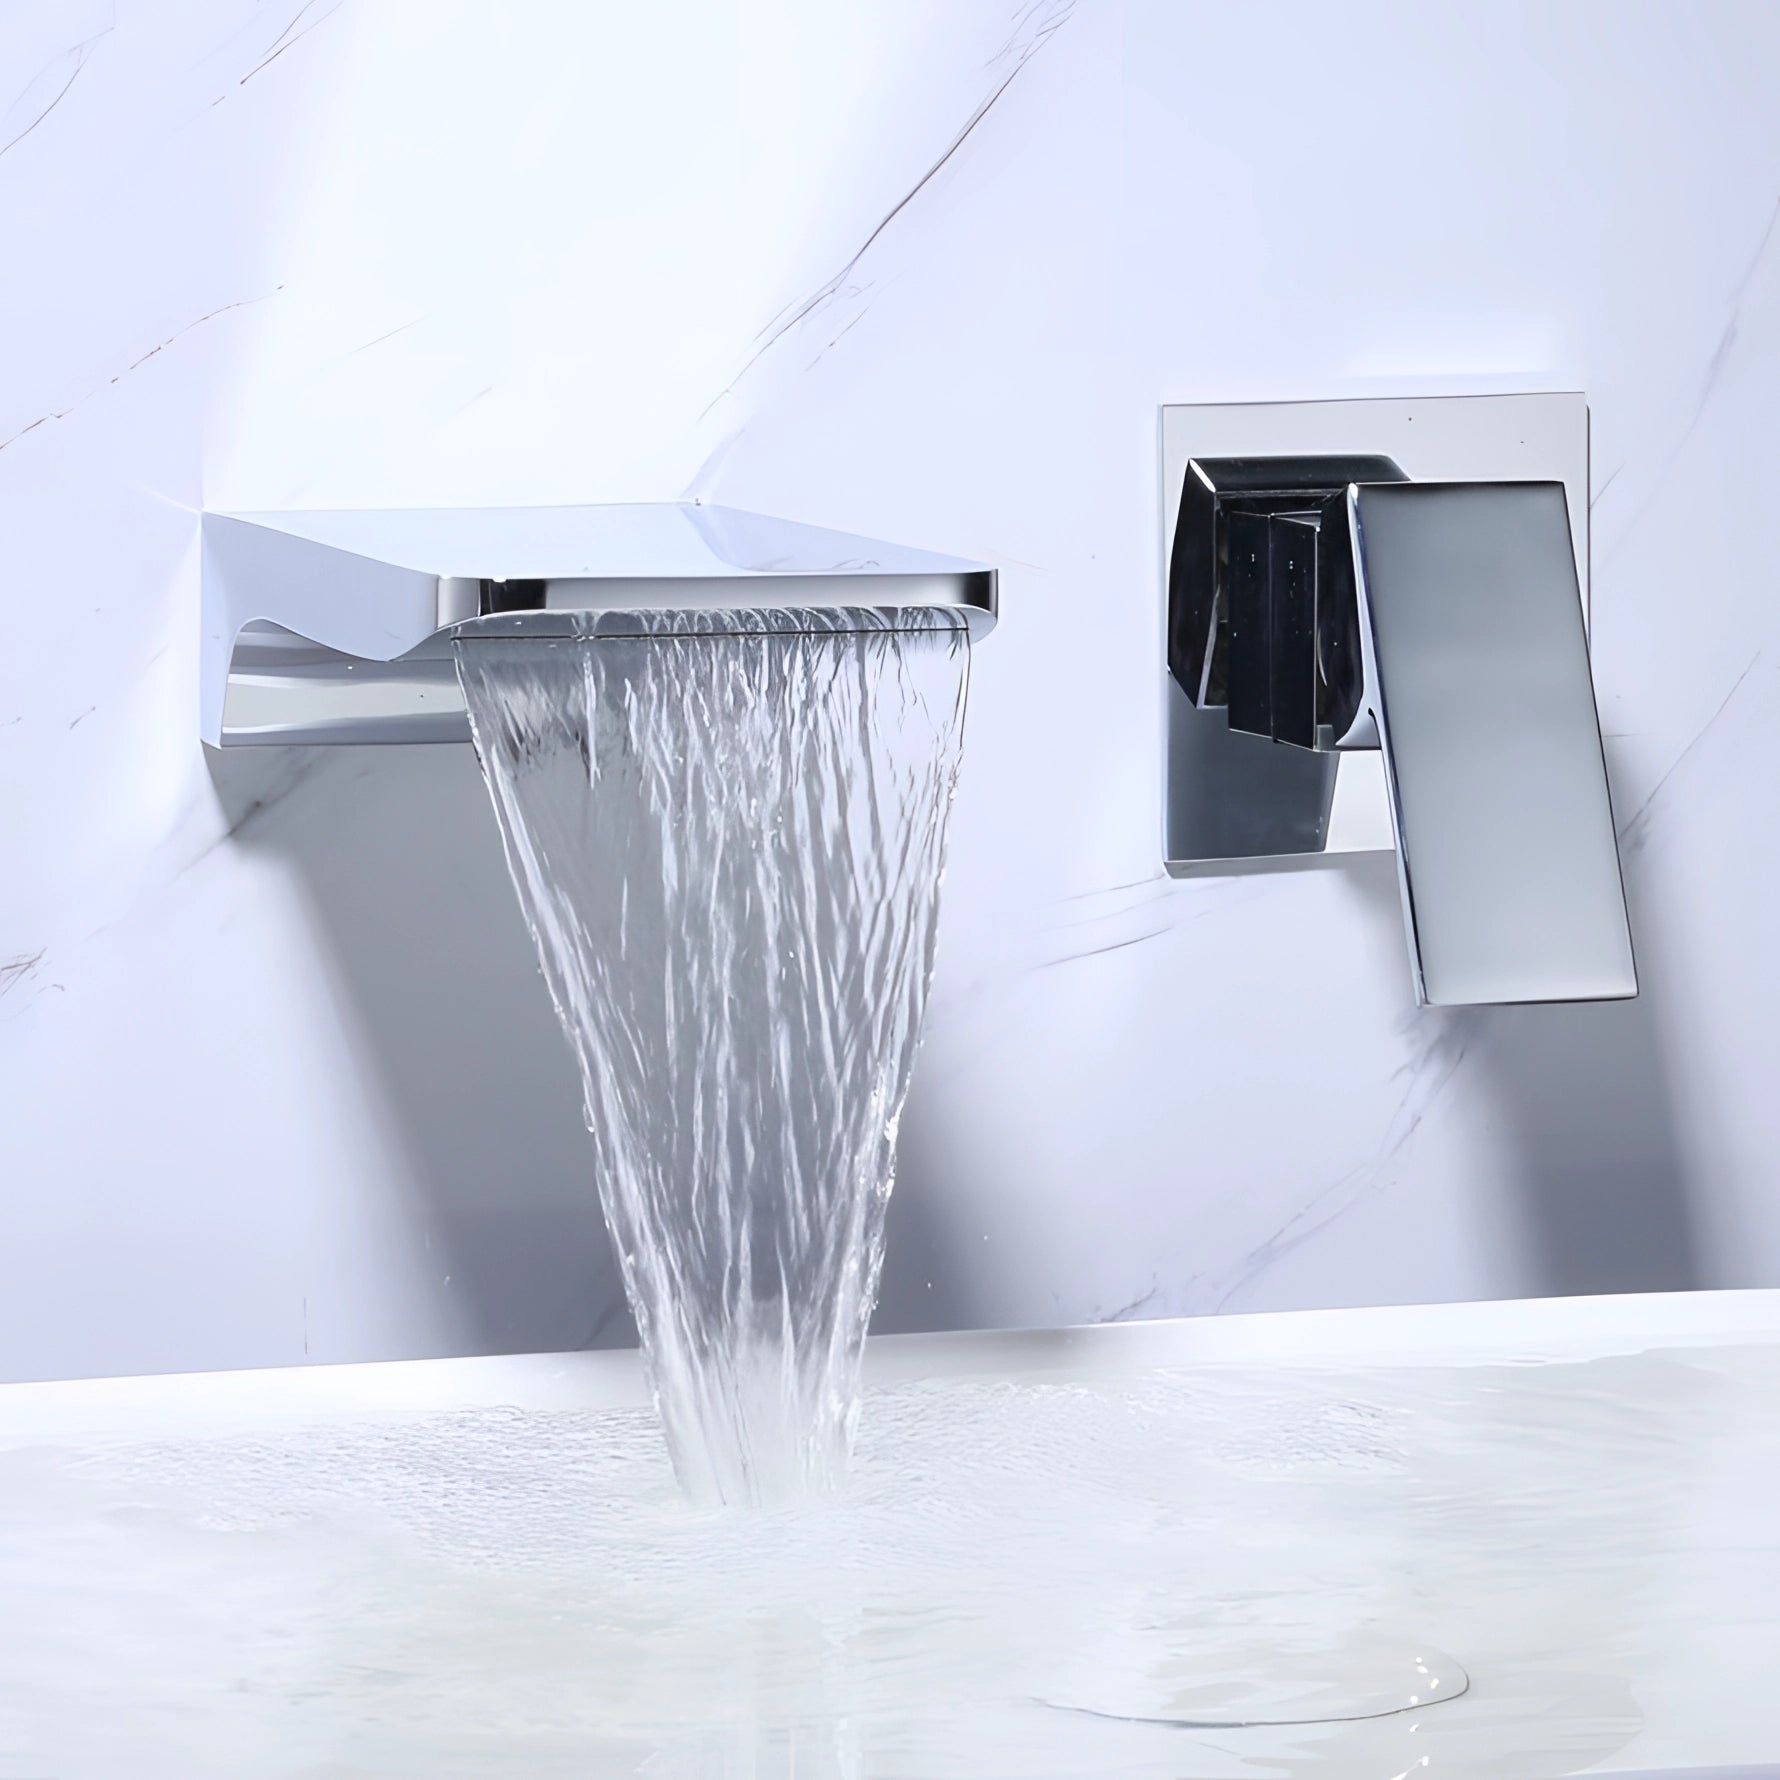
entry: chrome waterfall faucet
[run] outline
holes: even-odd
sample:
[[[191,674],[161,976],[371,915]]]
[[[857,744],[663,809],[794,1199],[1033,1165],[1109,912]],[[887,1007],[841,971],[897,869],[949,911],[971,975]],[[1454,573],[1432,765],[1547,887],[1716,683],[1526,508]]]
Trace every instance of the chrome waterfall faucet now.
[[[1415,986],[1424,1006],[1613,999],[1636,995],[1636,974],[1589,659],[1578,559],[1564,479],[1518,477],[1525,465],[1508,448],[1494,476],[1412,478],[1392,453],[1297,448],[1275,454],[1189,455],[1179,471],[1167,548],[1167,667],[1175,689],[1169,739],[1168,863],[1176,874],[1240,861],[1320,853],[1328,847],[1338,757],[1354,749],[1380,755]],[[1423,435],[1453,434],[1465,417],[1431,403],[1318,403],[1308,434],[1319,446],[1340,432],[1367,443],[1433,418]],[[1303,440],[1292,409],[1278,409],[1285,436]],[[1333,411],[1379,408],[1391,415],[1353,415],[1344,430]],[[1511,432],[1529,430],[1527,414],[1509,415]],[[1499,429],[1502,410],[1474,417]]]
[[[688,502],[545,507],[204,513],[202,521],[201,738],[211,745],[460,742],[471,739],[452,651],[457,638],[618,636],[659,629],[660,614],[679,614],[706,634],[721,628],[725,612],[772,613],[774,629],[964,625],[975,640],[994,628],[997,606],[997,571],[981,564],[743,511]]]
[[[1164,408],[1162,417],[1167,721],[1165,864],[1179,876],[1395,846],[1416,994],[1430,1005],[1626,998],[1638,990],[1587,647],[1587,410],[1581,396],[1554,395]],[[776,612],[787,626],[959,624],[979,638],[996,622],[997,574],[983,565],[720,507],[662,505],[204,514],[202,736],[210,744],[467,741],[453,650],[458,637],[635,635],[674,612],[708,632],[729,612]]]

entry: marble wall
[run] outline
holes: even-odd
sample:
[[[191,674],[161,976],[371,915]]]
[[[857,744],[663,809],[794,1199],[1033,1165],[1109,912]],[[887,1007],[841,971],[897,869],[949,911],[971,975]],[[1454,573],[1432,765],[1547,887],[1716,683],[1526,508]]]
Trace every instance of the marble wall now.
[[[629,1333],[589,1180],[576,1094],[467,749],[203,751],[196,738],[196,515],[199,508],[705,498],[994,561],[1005,620],[977,660],[930,1032],[905,1125],[882,1326],[1039,1324],[1264,1308],[1780,1282],[1775,901],[1780,619],[1767,521],[1780,474],[1780,8],[1744,3],[1109,0],[670,0],[650,7],[563,0],[20,0],[0,14],[0,566],[7,634],[0,672],[0,1378],[573,1347]],[[1161,402],[1580,387],[1593,403],[1595,659],[1646,993],[1626,1006],[1437,1014],[1412,1007],[1388,855],[1297,874],[1172,883],[1159,874],[1155,424]]]

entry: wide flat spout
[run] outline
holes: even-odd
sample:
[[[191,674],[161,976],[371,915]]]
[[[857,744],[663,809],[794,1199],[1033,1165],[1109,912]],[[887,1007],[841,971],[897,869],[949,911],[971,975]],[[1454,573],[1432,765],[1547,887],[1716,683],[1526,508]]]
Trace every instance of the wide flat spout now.
[[[202,562],[204,629],[201,734],[210,744],[465,741],[470,738],[451,648],[460,634],[545,635],[609,634],[644,614],[797,611],[829,625],[849,611],[871,624],[958,622],[980,637],[996,622],[996,573],[985,565],[736,510],[685,503],[582,507],[204,514]]]

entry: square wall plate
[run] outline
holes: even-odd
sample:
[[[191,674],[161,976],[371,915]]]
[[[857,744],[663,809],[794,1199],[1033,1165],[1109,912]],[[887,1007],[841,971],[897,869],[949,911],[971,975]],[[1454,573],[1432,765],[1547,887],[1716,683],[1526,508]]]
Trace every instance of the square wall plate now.
[[[1387,456],[1414,481],[1556,481],[1564,485],[1586,624],[1589,599],[1589,423],[1586,399],[1580,392],[1163,407],[1161,411],[1161,565],[1163,589],[1189,459],[1298,456]],[[1382,760],[1375,750],[1313,756],[1224,728],[1222,712],[1197,709],[1169,673],[1162,643],[1166,738],[1164,836],[1165,867],[1175,876],[1208,874],[1361,851],[1391,850],[1394,844]],[[1316,850],[1291,833],[1270,831],[1259,813],[1281,773],[1334,775],[1324,845]],[[1247,801],[1233,787],[1253,781],[1253,810],[1230,805]],[[1201,769],[1208,748],[1220,756],[1215,775]]]

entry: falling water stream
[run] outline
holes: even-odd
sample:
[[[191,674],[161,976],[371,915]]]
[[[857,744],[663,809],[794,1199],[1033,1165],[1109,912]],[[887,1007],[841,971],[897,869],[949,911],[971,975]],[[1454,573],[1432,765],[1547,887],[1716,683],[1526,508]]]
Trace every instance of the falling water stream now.
[[[695,1503],[776,1503],[831,1487],[844,1466],[856,1426],[859,1362],[880,1267],[895,1142],[930,980],[948,808],[957,770],[968,669],[968,632],[950,620],[893,630],[867,612],[643,614],[627,634],[460,640],[459,675],[512,870],[558,1012],[579,1059],[599,1182],[676,1472]]]

